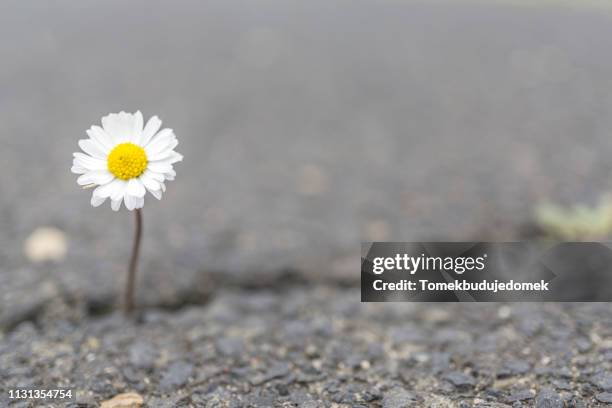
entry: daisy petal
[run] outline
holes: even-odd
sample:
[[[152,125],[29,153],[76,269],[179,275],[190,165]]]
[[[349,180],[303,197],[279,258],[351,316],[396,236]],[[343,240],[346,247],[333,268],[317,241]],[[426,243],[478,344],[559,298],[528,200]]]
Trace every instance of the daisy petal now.
[[[106,171],[92,171],[82,175],[77,179],[77,183],[82,186],[91,184],[102,185],[106,184],[112,181],[114,177],[110,172]]]
[[[158,152],[148,155],[148,161],[154,161],[165,160],[172,157],[177,157],[173,155],[176,155],[180,156],[181,161],[183,156],[173,150],[178,144],[178,140],[175,138],[173,142],[172,142],[164,149]],[[179,159],[175,161],[180,161]]]
[[[146,146],[153,137],[157,133],[161,126],[162,122],[157,116],[153,116],[148,120],[146,125],[141,135],[140,141],[137,143],[141,146]]]
[[[112,113],[102,118],[101,122],[104,130],[112,137],[115,144],[130,141],[133,136],[135,118],[133,114],[122,111],[119,113]]]
[[[183,161],[184,156],[178,152],[172,151],[169,158],[171,164],[175,164],[174,163]]]
[[[126,193],[135,197],[144,197],[145,193],[146,193],[145,188],[142,182],[137,178],[133,178],[128,181],[126,192]]]
[[[106,198],[110,196],[110,194],[106,194],[106,193],[110,187],[106,187],[106,185],[102,185],[104,186],[99,186],[95,188],[92,194],[92,196],[95,196],[99,198]]]
[[[79,152],[77,152],[72,155],[74,156],[73,165],[83,167],[90,171],[101,170],[107,170],[107,164],[105,160],[97,159]]]
[[[165,151],[156,155],[152,157],[148,157],[148,162],[161,162],[171,164],[182,161],[184,156],[172,150],[168,150],[170,151]]]
[[[116,200],[111,200],[111,207],[113,211],[117,211],[120,209],[123,198],[124,197],[121,197]]]
[[[106,155],[99,145],[94,140],[90,139],[83,139],[78,141],[79,147],[86,153],[92,157],[102,159],[106,159]]]
[[[103,147],[103,150],[107,155],[110,151],[113,144],[111,137],[107,134],[105,132],[101,127],[97,126],[93,126],[88,130],[86,131],[87,135],[93,140]]]
[[[131,211],[135,209],[138,202],[136,197],[126,193],[124,196],[124,200],[126,208]]]
[[[89,171],[85,168],[79,165],[73,165],[71,168],[71,172],[77,174],[83,174],[88,172]]]
[[[98,187],[94,190],[93,194],[100,197],[109,197],[114,198],[113,196],[116,190],[122,186],[123,181],[119,179],[115,179],[110,182],[106,184],[102,185]]]
[[[133,132],[131,139],[132,142],[138,144],[139,140],[141,139],[141,135],[143,131],[143,121],[144,123],[142,112],[138,111],[133,115],[134,119],[134,120],[132,132]]]
[[[152,162],[147,165],[148,169],[152,171],[152,172],[163,173],[167,173],[173,170],[172,164],[166,163]]]
[[[127,182],[123,180],[119,179],[116,179],[116,184],[112,193],[110,197],[111,199],[116,200],[125,195],[125,192],[127,188]]]
[[[163,182],[165,178],[164,178],[163,174],[156,172],[151,171],[151,170],[148,169],[142,174],[153,179],[159,182]]]
[[[164,150],[176,139],[172,129],[167,128],[162,130],[144,147],[148,157],[153,156],[158,153]]]
[[[113,113],[106,116],[101,119],[102,128],[106,133],[110,137],[113,144],[117,144],[121,134],[120,129],[118,122],[117,115]]]
[[[90,138],[91,139],[87,139],[90,140],[97,149],[101,152],[102,152],[103,158],[106,159],[108,155],[109,152],[110,154],[110,149],[100,143],[96,140]]]
[[[164,174],[164,176],[166,180],[173,181],[175,179],[176,173],[174,170],[172,170]]]
[[[104,202],[106,199],[106,197],[100,197],[93,194],[92,193],[91,201],[90,201],[92,206],[95,207],[97,207],[104,203]]]
[[[166,144],[164,148],[154,153],[156,155],[164,154],[168,155],[169,154],[177,147],[179,143],[175,136],[173,134],[173,138]]]
[[[144,207],[144,197],[137,197],[135,198],[136,202],[135,205],[135,209],[139,209]]]
[[[160,185],[160,189],[156,190],[147,189],[156,199],[161,200],[162,196],[161,186]]]
[[[148,191],[152,190],[156,191],[161,189],[160,183],[145,172],[140,177],[140,179],[143,184]]]

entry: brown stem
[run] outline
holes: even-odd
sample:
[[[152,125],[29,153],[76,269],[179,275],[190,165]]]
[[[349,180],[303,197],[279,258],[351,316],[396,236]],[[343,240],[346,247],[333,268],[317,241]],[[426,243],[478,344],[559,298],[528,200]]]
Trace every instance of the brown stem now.
[[[136,217],[135,234],[129,266],[125,292],[124,309],[125,314],[128,315],[132,313],[134,309],[134,299],[135,279],[138,262],[142,232],[142,216],[140,208],[134,211]]]

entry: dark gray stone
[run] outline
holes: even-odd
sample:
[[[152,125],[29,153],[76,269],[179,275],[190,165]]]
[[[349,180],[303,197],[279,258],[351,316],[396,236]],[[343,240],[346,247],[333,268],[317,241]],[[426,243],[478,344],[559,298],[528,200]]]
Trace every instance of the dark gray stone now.
[[[536,395],[536,408],[564,408],[564,402],[560,395],[554,391],[549,389],[543,389]]]
[[[470,388],[475,385],[475,379],[471,376],[462,372],[454,371],[444,375],[443,379],[449,382],[456,387],[461,389]]]
[[[383,408],[407,408],[414,407],[416,400],[416,396],[412,393],[402,388],[393,388],[385,393],[383,399]]]
[[[576,346],[578,350],[582,353],[589,351],[592,347],[592,343],[589,339],[584,337],[581,337],[576,340]]]
[[[612,391],[612,373],[608,372],[604,372],[596,375],[591,378],[591,383],[600,389],[604,391]]]
[[[519,375],[522,375],[530,370],[531,366],[527,361],[521,360],[513,360],[505,362],[497,376],[501,378]]]
[[[556,389],[563,390],[571,390],[572,388],[572,386],[568,381],[564,380],[554,380],[550,383],[552,383]]]
[[[606,392],[602,393],[596,394],[595,399],[596,397],[597,401],[604,403],[612,404],[612,393],[608,392]]]
[[[325,406],[324,404],[320,403],[317,402],[313,400],[308,400],[310,401],[305,401],[299,404],[299,408],[324,408]]]
[[[568,402],[568,408],[587,408],[587,403],[583,400],[577,397],[572,397]]]
[[[236,337],[227,337],[216,340],[216,345],[218,352],[222,355],[228,357],[239,357],[245,355],[245,345],[243,339]]]
[[[178,361],[171,364],[167,369],[163,375],[160,381],[160,386],[162,390],[166,391],[170,391],[182,386],[186,384],[189,378],[193,374],[194,366],[190,363],[182,361]]]
[[[78,408],[91,408],[98,407],[99,404],[97,402],[93,396],[87,395],[77,395],[75,398],[75,402]]]
[[[139,341],[133,344],[129,349],[129,355],[130,363],[134,366],[138,368],[145,369],[151,369],[154,367],[155,361],[158,355],[156,349],[151,343]]]
[[[265,383],[274,379],[278,379],[287,376],[290,372],[290,368],[289,364],[285,363],[277,363],[268,370],[263,374],[259,374],[255,376],[250,379],[251,384],[256,385],[260,385]]]
[[[520,389],[522,390],[517,390],[510,393],[510,394],[506,399],[507,401],[512,403],[518,401],[524,401],[534,399],[535,395],[533,391],[529,389]]]

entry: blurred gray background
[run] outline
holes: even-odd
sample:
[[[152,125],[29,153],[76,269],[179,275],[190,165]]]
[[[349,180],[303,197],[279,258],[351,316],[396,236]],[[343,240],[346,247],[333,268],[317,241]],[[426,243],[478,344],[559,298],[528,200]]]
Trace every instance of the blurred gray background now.
[[[596,202],[610,187],[612,144],[612,28],[610,10],[593,1],[569,8],[552,1],[541,7],[527,7],[525,2],[419,1],[220,1],[155,1],[80,1],[35,2],[3,1],[0,5],[0,199],[1,273],[11,293],[33,300],[42,280],[58,290],[105,298],[116,294],[123,278],[132,238],[132,214],[89,206],[91,191],[81,191],[70,171],[71,155],[87,128],[109,112],[142,110],[146,118],[156,114],[177,133],[185,160],[176,167],[178,175],[161,202],[148,198],[144,207],[145,235],[141,272],[142,295],[153,303],[197,289],[205,293],[216,284],[281,285],[284,279],[358,282],[358,247],[361,240],[517,240],[530,223],[534,206],[543,199],[565,203]],[[42,226],[54,226],[67,234],[68,252],[60,263],[31,265],[21,248],[30,233]]]

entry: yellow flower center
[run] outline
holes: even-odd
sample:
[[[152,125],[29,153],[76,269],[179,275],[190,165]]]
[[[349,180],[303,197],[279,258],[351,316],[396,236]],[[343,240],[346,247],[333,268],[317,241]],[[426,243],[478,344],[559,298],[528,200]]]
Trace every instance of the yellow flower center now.
[[[132,143],[123,143],[118,145],[112,150],[108,156],[107,161],[108,170],[116,177],[123,180],[128,180],[139,176],[145,171],[148,162],[146,153],[143,148]]]

